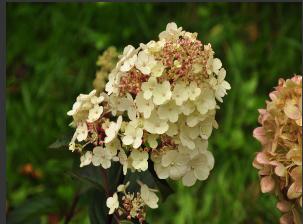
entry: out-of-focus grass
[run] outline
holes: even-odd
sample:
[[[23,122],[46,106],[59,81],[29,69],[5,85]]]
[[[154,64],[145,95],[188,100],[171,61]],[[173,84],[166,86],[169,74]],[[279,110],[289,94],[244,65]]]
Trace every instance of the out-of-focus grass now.
[[[277,83],[279,77],[287,78],[300,71],[301,61],[301,11],[300,4],[289,3],[259,4],[251,3],[233,4],[229,3],[173,4],[90,3],[58,4],[49,4],[7,3],[7,82],[6,86],[7,140],[7,180],[8,193],[7,198],[10,209],[14,209],[28,198],[38,194],[54,199],[52,213],[62,216],[70,205],[76,186],[64,173],[78,156],[66,151],[54,151],[47,149],[48,145],[61,134],[69,131],[68,125],[70,121],[66,114],[78,93],[90,91],[96,68],[95,63],[98,54],[112,44],[121,50],[127,44],[135,45],[157,38],[158,33],[163,30],[168,22],[174,21],[188,31],[198,32],[200,40],[206,43],[210,42],[227,71],[227,80],[231,83],[232,89],[225,98],[217,117],[220,127],[212,134],[210,148],[216,159],[215,167],[207,181],[198,183],[193,187],[187,188],[177,183],[172,183],[177,192],[156,210],[150,211],[148,219],[151,223],[195,224],[200,223],[277,223],[279,214],[275,207],[275,201],[272,196],[260,194],[257,173],[251,165],[255,152],[259,149],[259,145],[252,137],[252,129],[257,126],[257,109],[263,106],[268,93]],[[42,178],[35,179],[20,174],[20,169],[26,163],[30,163],[43,174]],[[87,219],[85,210],[75,219],[74,223],[84,223]]]

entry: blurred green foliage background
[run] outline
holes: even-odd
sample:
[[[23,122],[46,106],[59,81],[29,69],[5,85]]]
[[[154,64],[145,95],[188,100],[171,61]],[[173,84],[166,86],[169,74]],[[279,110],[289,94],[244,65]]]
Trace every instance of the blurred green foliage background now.
[[[160,204],[160,208],[149,213],[147,218],[150,223],[198,224],[237,223],[277,223],[279,216],[273,196],[261,194],[256,170],[251,165],[255,153],[261,146],[252,138],[252,129],[257,126],[257,109],[263,107],[268,94],[277,83],[279,78],[288,78],[301,71],[301,3],[176,3],[172,4],[128,3],[65,3],[49,4],[7,3],[7,75],[6,92],[7,136],[7,197],[8,213],[15,217],[15,223],[63,223],[63,218],[68,212],[78,188],[78,183],[70,178],[66,173],[74,163],[78,164],[79,157],[67,150],[48,149],[48,145],[63,134],[70,131],[68,125],[71,120],[66,115],[78,94],[90,92],[95,75],[97,56],[112,44],[120,50],[129,43],[135,45],[157,38],[158,33],[163,30],[168,22],[174,21],[188,31],[198,32],[200,40],[205,43],[210,42],[227,71],[227,80],[231,83],[232,89],[225,98],[217,117],[219,128],[212,134],[210,148],[214,154],[216,161],[215,167],[207,181],[198,183],[193,187],[187,188],[178,183],[170,182],[176,193]],[[86,200],[81,198],[76,215],[70,223],[88,223]]]

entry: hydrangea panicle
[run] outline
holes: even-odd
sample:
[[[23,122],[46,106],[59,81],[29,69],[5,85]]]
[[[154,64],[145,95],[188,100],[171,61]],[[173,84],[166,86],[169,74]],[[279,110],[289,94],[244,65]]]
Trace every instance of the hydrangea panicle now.
[[[214,157],[208,149],[208,141],[213,129],[218,127],[215,117],[217,108],[219,110],[218,102],[222,102],[230,87],[229,83],[225,81],[226,73],[219,58],[214,58],[215,54],[210,44],[204,44],[197,38],[197,34],[184,31],[174,23],[169,23],[164,31],[159,34],[159,40],[141,44],[136,48],[130,45],[126,46],[115,67],[109,72],[108,81],[105,86],[105,93],[99,94],[94,90],[88,95],[80,95],[68,115],[73,116],[73,125],[77,128],[70,144],[70,149],[79,151],[81,155],[81,167],[91,164],[95,166],[101,166],[105,169],[109,168],[113,162],[119,162],[123,168],[123,174],[126,175],[128,170],[140,172],[148,169],[151,163],[159,179],[165,179],[180,180],[186,186],[193,186],[197,180],[202,181],[206,180],[214,166]],[[140,182],[141,191],[136,193],[126,193],[125,189],[120,199],[122,186],[118,192],[108,199],[107,204],[111,214],[118,209],[120,216],[125,216],[130,219],[137,219],[141,224],[145,219],[145,207],[158,208],[158,199],[155,192]],[[287,112],[290,116],[295,117],[293,103],[289,102]],[[105,56],[98,61],[103,65]],[[92,144],[94,147],[85,147]]]
[[[266,109],[259,109],[260,114],[258,120],[261,126],[254,129],[253,136],[262,144],[262,151],[257,153],[252,165],[259,170],[261,190],[264,194],[270,192],[276,194],[278,198],[277,208],[284,213],[280,219],[280,224],[297,224],[301,223],[299,214],[302,207],[302,76],[296,75],[293,78],[285,80],[280,78],[278,86],[269,94],[270,100],[266,101]]]

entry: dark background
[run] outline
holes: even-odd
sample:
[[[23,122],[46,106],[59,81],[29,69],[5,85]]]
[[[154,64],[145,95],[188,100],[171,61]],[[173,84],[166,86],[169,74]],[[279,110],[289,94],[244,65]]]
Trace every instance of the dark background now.
[[[112,45],[121,50],[128,44],[137,45],[157,38],[168,22],[174,21],[186,30],[199,33],[198,38],[204,43],[210,42],[227,71],[227,79],[232,86],[217,115],[219,129],[212,133],[210,148],[216,159],[214,169],[207,181],[196,183],[195,187],[187,188],[180,183],[171,182],[176,193],[160,204],[160,208],[148,213],[149,223],[172,223],[176,224],[219,223],[277,223],[280,214],[275,207],[275,197],[260,193],[257,172],[251,165],[255,152],[261,148],[252,135],[252,130],[257,126],[258,108],[264,107],[268,94],[277,83],[279,78],[289,78],[295,73],[301,73],[301,3],[295,3],[179,3],[172,4],[96,3],[63,3],[49,4],[7,3],[7,80],[6,84],[7,144],[7,198],[8,212],[16,217],[15,223],[59,223],[69,210],[79,185],[66,174],[71,168],[73,163],[79,164],[79,157],[67,150],[52,150],[47,147],[64,133],[71,131],[68,125],[71,120],[66,114],[79,93],[88,93],[92,88],[92,82],[95,76],[97,57],[108,47]],[[79,209],[71,223],[88,223],[86,199],[82,198],[79,204]]]

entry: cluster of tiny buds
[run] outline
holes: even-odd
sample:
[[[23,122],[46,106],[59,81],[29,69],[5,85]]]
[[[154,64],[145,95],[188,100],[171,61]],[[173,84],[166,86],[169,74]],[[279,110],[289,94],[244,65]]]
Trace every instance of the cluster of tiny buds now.
[[[172,148],[177,148],[177,144],[174,142],[172,138],[166,135],[162,135],[164,136],[160,136],[160,139],[159,144],[156,148],[150,149],[151,148],[146,148],[147,150],[152,151],[152,154],[158,155],[164,153],[166,151],[170,150]]]
[[[143,200],[139,192],[137,192],[135,198],[134,195],[129,193],[125,194],[126,195],[122,197],[122,206],[124,210],[124,215],[126,215],[128,220],[131,220],[132,218],[137,218],[140,223],[143,223],[145,220],[146,213],[145,212],[145,205]],[[134,216],[133,212],[134,212],[135,209],[135,217]]]
[[[163,136],[159,136],[161,137],[161,142],[160,140],[161,144],[161,147],[170,147],[174,148],[177,147],[177,144],[175,144],[174,140],[170,137],[166,135],[161,135]]]
[[[92,141],[94,145],[102,145],[104,141],[105,135],[106,137],[105,131],[102,127],[100,122],[94,122],[92,123],[86,122],[88,129],[89,133],[91,133],[91,135]]]
[[[134,95],[137,95],[141,90],[141,85],[142,83],[147,81],[149,76],[143,74],[139,71],[137,69],[133,68],[126,74],[122,76],[119,85],[119,91],[121,95],[125,95],[126,93],[130,93]]]
[[[142,150],[139,149],[139,151],[140,151],[144,152],[143,151],[148,153],[152,150],[151,149],[150,147],[143,147]]]
[[[181,38],[178,39],[177,43],[170,41],[167,42],[164,47],[161,56],[161,60],[165,66],[170,68],[167,74],[169,80],[175,81],[180,78],[185,77],[188,79],[188,75],[192,67],[194,61],[201,56],[202,49],[203,45],[202,45],[201,41],[197,40],[193,41],[187,38]]]

